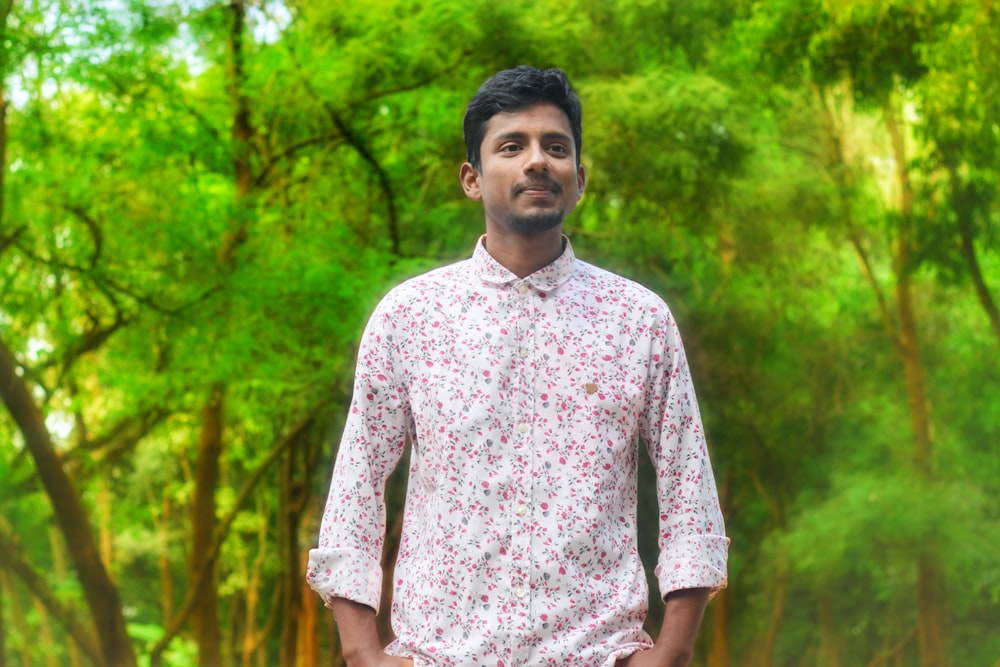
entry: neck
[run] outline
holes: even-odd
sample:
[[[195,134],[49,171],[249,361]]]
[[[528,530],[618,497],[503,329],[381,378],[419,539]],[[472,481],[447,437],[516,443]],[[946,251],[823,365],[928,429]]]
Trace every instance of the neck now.
[[[541,269],[555,261],[563,253],[564,245],[561,226],[543,233],[532,235],[505,233],[487,228],[486,250],[496,261],[520,278],[523,278]]]

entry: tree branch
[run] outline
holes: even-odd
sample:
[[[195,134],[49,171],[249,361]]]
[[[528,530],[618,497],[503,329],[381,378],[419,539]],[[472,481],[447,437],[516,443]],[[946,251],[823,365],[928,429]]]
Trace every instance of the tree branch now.
[[[40,265],[67,272],[90,281],[96,289],[106,296],[117,309],[117,299],[116,294],[126,296],[136,303],[160,314],[171,316],[178,316],[188,309],[204,301],[223,288],[220,283],[206,287],[204,291],[188,301],[172,307],[159,304],[151,296],[140,294],[128,287],[111,280],[92,269],[50,257],[45,257],[37,253],[15,238],[13,243],[27,258]]]
[[[903,344],[884,291],[875,276],[871,262],[850,212],[850,203],[848,199],[848,191],[854,184],[843,176],[847,168],[847,161],[845,157],[843,143],[833,112],[828,101],[826,90],[813,83],[812,90],[816,101],[822,113],[828,141],[827,156],[824,166],[826,171],[831,174],[839,192],[850,243],[858,259],[863,275],[874,293],[887,335],[898,349]]]
[[[971,184],[963,186],[957,170],[954,164],[949,164],[948,171],[951,189],[952,206],[956,214],[956,222],[961,242],[961,254],[970,273],[980,304],[985,311],[994,334],[1000,343],[1000,311],[987,284],[979,262],[975,247],[972,207],[970,200],[973,196]]]
[[[293,157],[296,153],[304,148],[314,145],[327,143],[333,140],[341,138],[340,135],[330,134],[324,134],[299,141],[286,147],[268,159],[255,180],[256,187],[261,187],[267,184],[270,174],[279,162],[285,159]]]
[[[8,247],[15,246],[19,238],[27,229],[27,225],[23,224],[15,229],[9,234],[0,234],[0,255],[2,255]],[[2,228],[2,220],[0,220],[0,228]]]
[[[849,235],[850,244],[854,250],[864,277],[873,290],[886,332],[895,347],[901,349],[902,341],[886,297],[884,291],[874,275],[869,257],[856,231],[852,229]]]
[[[173,413],[157,406],[144,412],[128,416],[115,424],[104,434],[96,438],[84,438],[77,447],[70,451],[66,456],[67,464],[73,467],[75,477],[83,473],[79,469],[83,456],[98,454],[103,462],[108,463],[116,460],[132,449],[140,442],[158,425],[167,419]]]
[[[66,472],[46,426],[43,416],[23,378],[16,373],[17,363],[13,354],[4,342],[0,339],[0,397],[23,436],[25,447],[34,460],[38,476],[53,508],[57,522],[65,539],[82,587],[98,637],[101,654],[106,662],[127,667],[137,664],[127,632],[119,594],[100,558],[92,525],[77,488]]]
[[[200,565],[197,578],[189,586],[184,600],[179,611],[166,625],[163,637],[150,650],[150,667],[160,667],[162,663],[162,654],[176,635],[180,632],[197,605],[199,591],[214,569],[214,564],[237,516],[242,511],[247,500],[266,472],[312,423],[324,404],[317,405],[277,442],[264,459],[245,481],[234,501],[228,514],[222,519],[217,527],[212,544],[205,554]]]
[[[917,630],[915,625],[893,645],[876,654],[868,664],[867,667],[876,667],[887,663],[893,657],[900,653],[909,643],[915,637]]]
[[[24,553],[16,537],[9,532],[6,520],[0,522],[0,566],[14,573],[32,594],[64,627],[71,638],[85,655],[96,665],[103,664],[99,646],[92,632],[82,624],[77,615],[72,609],[63,604],[48,585],[45,579],[37,573]]]
[[[372,171],[386,200],[388,233],[392,255],[399,256],[401,241],[395,191],[388,174],[373,153],[353,131],[337,110],[327,100],[320,96],[304,73],[293,48],[288,47],[296,71],[310,96],[320,104],[335,127],[348,145],[352,147]]]
[[[103,234],[97,222],[80,206],[75,205],[66,207],[67,210],[80,220],[92,235],[95,248],[92,256],[89,262],[89,268],[93,269],[96,265],[102,253],[103,247]]]

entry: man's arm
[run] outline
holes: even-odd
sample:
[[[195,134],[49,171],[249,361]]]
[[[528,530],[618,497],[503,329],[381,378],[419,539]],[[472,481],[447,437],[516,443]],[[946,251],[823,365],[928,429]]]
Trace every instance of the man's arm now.
[[[341,641],[342,654],[348,667],[401,667],[413,665],[411,660],[388,655],[383,649],[378,635],[375,610],[370,607],[344,598],[332,598],[331,605]]]
[[[385,487],[387,478],[396,467],[405,449],[410,415],[409,403],[394,371],[393,326],[389,316],[395,310],[388,296],[376,309],[366,327],[360,344],[352,398],[337,454],[316,547],[310,550],[306,579],[328,607],[333,608],[335,599],[348,600],[367,608],[367,613],[373,617],[380,605],[383,586],[383,572],[381,562],[386,529]],[[345,628],[345,643],[353,651],[354,625],[349,611],[339,619]]]
[[[706,588],[674,590],[667,596],[663,622],[658,636],[652,648],[637,653],[618,663],[621,667],[687,667],[693,655],[694,645],[705,608],[709,599],[710,589]]]
[[[726,586],[728,544],[718,495],[690,370],[676,324],[668,310],[654,331],[645,409],[640,424],[640,434],[646,442],[650,459],[655,468],[659,514],[659,553],[655,570],[659,590],[667,595],[663,629],[656,646],[665,643],[673,654],[685,642],[689,654],[707,602],[711,595]],[[687,664],[689,659],[665,664]]]

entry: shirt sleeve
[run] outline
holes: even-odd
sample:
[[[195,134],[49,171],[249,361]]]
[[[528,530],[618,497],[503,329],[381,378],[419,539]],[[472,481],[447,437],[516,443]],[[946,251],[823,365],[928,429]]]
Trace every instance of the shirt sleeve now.
[[[728,546],[717,490],[689,368],[678,328],[665,304],[653,324],[647,393],[640,428],[656,473],[659,514],[659,554],[655,571],[662,598],[675,590],[695,588],[710,588],[714,594],[726,586]]]
[[[385,486],[387,478],[399,462],[405,447],[410,408],[394,371],[394,352],[396,348],[390,321],[391,308],[385,299],[375,311],[366,328],[359,348],[352,400],[335,462],[328,498],[322,520],[316,548],[310,551],[306,579],[329,607],[333,598],[344,598],[379,609],[382,586],[381,558],[386,528]]]

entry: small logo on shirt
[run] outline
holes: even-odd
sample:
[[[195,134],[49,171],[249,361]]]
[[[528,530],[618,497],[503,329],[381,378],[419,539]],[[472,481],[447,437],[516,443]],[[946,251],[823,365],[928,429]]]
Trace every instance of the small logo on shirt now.
[[[586,393],[589,395],[595,394],[598,390],[598,386],[594,383],[586,383],[584,386]]]

